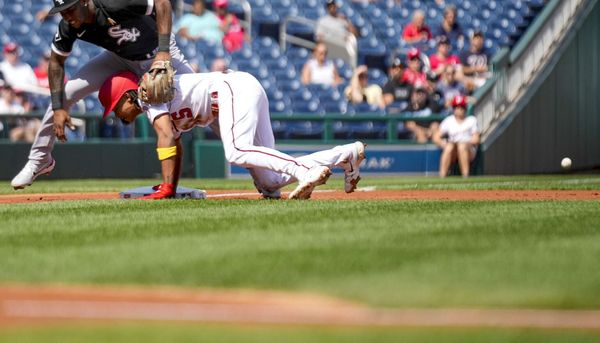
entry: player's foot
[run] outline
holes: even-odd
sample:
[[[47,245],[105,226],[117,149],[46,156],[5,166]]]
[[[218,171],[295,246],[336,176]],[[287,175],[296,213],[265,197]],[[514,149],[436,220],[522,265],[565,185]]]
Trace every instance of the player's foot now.
[[[310,169],[306,174],[303,180],[299,182],[298,186],[289,195],[288,199],[309,199],[315,187],[319,185],[325,184],[328,179],[332,173],[328,167],[324,166],[317,166]]]
[[[11,180],[11,185],[15,190],[19,189],[23,189],[27,186],[30,186],[38,176],[48,174],[55,168],[55,160],[51,157],[51,161],[44,163],[40,163],[37,161],[28,161],[21,171]]]
[[[254,184],[257,190],[261,195],[263,199],[272,199],[277,200],[281,198],[281,193],[279,189],[275,190],[276,191],[271,191],[261,188],[255,181]]]
[[[357,141],[351,145],[352,155],[350,159],[345,167],[345,192],[350,193],[354,192],[357,187],[357,185],[361,179],[359,169],[362,162],[365,158],[365,150],[366,144],[359,141]]]

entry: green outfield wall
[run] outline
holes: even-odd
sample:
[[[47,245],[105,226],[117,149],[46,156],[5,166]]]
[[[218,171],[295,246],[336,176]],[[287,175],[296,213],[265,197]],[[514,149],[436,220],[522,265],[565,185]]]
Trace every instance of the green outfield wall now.
[[[485,174],[547,173],[560,171],[560,162],[563,157],[571,157],[575,171],[600,167],[600,2],[596,1],[589,13],[567,38],[545,70],[541,70],[542,77],[529,86],[530,90],[492,136],[484,146],[485,155],[483,167]]]

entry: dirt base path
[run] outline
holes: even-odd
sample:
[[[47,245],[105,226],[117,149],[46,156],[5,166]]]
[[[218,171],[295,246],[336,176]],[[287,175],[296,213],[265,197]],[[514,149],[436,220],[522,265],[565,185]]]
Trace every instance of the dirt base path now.
[[[600,191],[596,190],[377,190],[373,188],[360,188],[355,193],[347,194],[342,191],[330,190],[316,190],[313,194],[312,199],[329,200],[458,200],[600,200]],[[71,200],[93,200],[118,199],[118,193],[110,192],[97,192],[93,193],[57,193],[35,194],[10,194],[0,195],[0,203],[24,203]],[[208,199],[214,200],[223,199],[259,199],[258,192],[246,190],[208,190]]]
[[[346,301],[310,294],[246,290],[216,290],[206,289],[109,287],[42,285],[0,285],[0,326],[62,323],[66,321],[143,321],[260,324],[272,325],[276,324],[295,325],[391,327],[475,327],[600,330],[600,311],[523,310],[451,309],[375,309]]]

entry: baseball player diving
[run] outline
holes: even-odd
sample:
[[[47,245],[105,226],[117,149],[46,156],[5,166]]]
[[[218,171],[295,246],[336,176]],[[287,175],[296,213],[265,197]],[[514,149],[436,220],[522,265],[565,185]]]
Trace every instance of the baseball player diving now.
[[[11,181],[11,185],[17,190],[32,184],[38,176],[51,172],[56,166],[51,154],[56,136],[61,142],[66,140],[64,131],[65,125],[74,128],[69,113],[71,106],[81,99],[98,90],[104,81],[117,70],[127,70],[139,76],[151,69],[155,72],[176,70],[180,74],[194,72],[177,47],[171,32],[172,21],[171,6],[169,0],[53,0],[54,7],[50,10],[50,14],[60,13],[62,17],[52,43],[48,74],[51,94],[51,103],[44,116],[41,127],[32,145],[28,161],[24,167]],[[77,39],[89,42],[104,48],[102,52],[82,66],[68,82],[64,83],[65,63]]]
[[[161,162],[163,182],[153,194],[147,195],[145,199],[160,199],[174,196],[181,169],[182,148],[180,141],[181,134],[198,126],[205,127],[216,121],[219,125],[226,158],[229,162],[249,169],[257,189],[264,198],[280,198],[280,188],[298,180],[298,186],[288,195],[289,199],[308,199],[316,186],[324,184],[332,173],[330,168],[341,167],[345,172],[345,191],[349,193],[355,190],[360,179],[359,167],[365,156],[365,146],[361,141],[295,158],[274,149],[274,138],[270,121],[268,98],[258,80],[248,73],[234,71],[177,75],[173,81],[173,89],[153,82],[147,73],[138,84],[138,75],[129,71],[121,71],[108,78],[99,90],[100,101],[105,108],[104,117],[114,111],[115,115],[126,123],[132,123],[142,112],[146,113],[156,132],[158,158]],[[161,96],[162,92],[171,93],[172,100],[162,104],[147,104],[146,99],[153,96]],[[169,78],[168,74],[159,74],[154,81]]]

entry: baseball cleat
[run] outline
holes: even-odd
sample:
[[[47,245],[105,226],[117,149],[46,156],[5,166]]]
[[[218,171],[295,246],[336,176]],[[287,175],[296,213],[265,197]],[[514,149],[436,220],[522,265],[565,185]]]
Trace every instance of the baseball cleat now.
[[[304,178],[293,191],[289,194],[288,199],[309,199],[315,187],[319,185],[325,184],[332,173],[328,167],[324,166],[316,166],[309,170]]]
[[[365,158],[365,150],[366,144],[359,141],[357,141],[353,144],[352,151],[352,155],[351,159],[347,162],[347,168],[345,171],[345,192],[350,193],[354,192],[357,187],[357,185],[361,179],[359,169],[361,164]]]
[[[40,167],[37,166],[36,161],[28,161],[21,171],[13,178],[11,182],[11,186],[16,190],[20,189],[24,189],[26,186],[30,186],[38,176],[49,174],[55,167],[55,160],[51,158],[50,162],[45,164]]]

